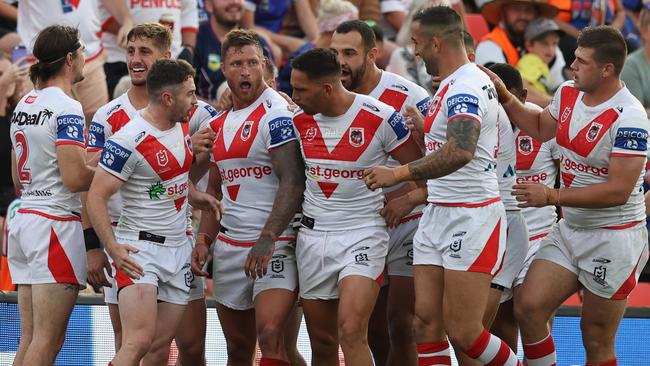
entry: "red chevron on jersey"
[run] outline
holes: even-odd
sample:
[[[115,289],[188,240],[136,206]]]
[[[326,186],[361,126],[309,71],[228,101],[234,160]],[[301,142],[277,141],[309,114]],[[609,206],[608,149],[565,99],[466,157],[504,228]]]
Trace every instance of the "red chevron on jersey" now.
[[[575,175],[573,174],[562,171],[561,173],[561,177],[564,185],[566,188],[569,188],[575,178]]]
[[[326,182],[320,182],[319,180],[318,184],[325,197],[329,199],[334,192],[337,187],[338,187],[338,183]]]
[[[562,87],[560,109],[561,113],[557,133],[557,144],[575,152],[583,157],[587,157],[618,118],[618,113],[612,108],[608,109],[595,118],[577,133],[573,140],[570,139],[569,134],[571,123],[571,119],[580,91],[570,86]]]
[[[185,157],[183,166],[182,167],[171,152],[153,136],[147,135],[143,141],[136,147],[137,151],[146,159],[149,164],[163,181],[171,179],[181,174],[188,172],[191,165],[193,156],[187,144],[185,144]]]
[[[300,134],[305,156],[310,159],[317,159],[347,161],[357,161],[370,144],[373,139],[376,132],[383,120],[381,117],[362,109],[356,116],[337,144],[331,152],[329,152],[324,140],[320,129],[317,123],[311,115],[302,114],[295,119],[295,124]]]
[[[174,201],[175,207],[177,212],[179,212],[182,208],[185,201],[187,197],[185,196],[183,196],[175,200]]]
[[[434,98],[427,114],[425,117],[424,126],[424,132],[430,132],[434,121],[442,105],[441,101],[442,101],[450,86],[451,82],[445,85],[443,89],[438,92]]]
[[[115,133],[118,131],[132,119],[128,115],[124,109],[120,108],[110,116],[107,118],[107,122],[111,125],[112,132]]]
[[[527,135],[522,131],[516,136],[516,170],[520,170],[522,171],[531,169],[540,151],[542,144],[531,137]]]
[[[379,98],[379,102],[380,101],[389,105],[399,112],[402,108],[408,96],[407,94],[399,92],[395,90],[390,89],[386,89]]]
[[[242,186],[238,184],[239,185],[229,185],[226,187],[230,198],[232,201],[236,201],[240,187]]]
[[[228,148],[225,147],[224,133],[222,129],[227,116],[228,112],[223,113],[210,123],[210,126],[218,135],[213,147],[213,156],[217,161],[236,158],[246,158],[248,155],[259,130],[259,122],[266,112],[263,102],[246,118],[244,123],[242,124],[233,138],[233,140]]]

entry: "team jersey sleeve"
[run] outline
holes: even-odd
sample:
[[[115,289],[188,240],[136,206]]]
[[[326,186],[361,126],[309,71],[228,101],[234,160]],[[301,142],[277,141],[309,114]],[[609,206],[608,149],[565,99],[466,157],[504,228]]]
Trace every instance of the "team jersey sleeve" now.
[[[217,111],[210,105],[203,102],[199,102],[197,109],[193,115],[189,122],[189,131],[190,135],[192,135],[201,129],[208,126],[209,122],[217,115]]]
[[[431,96],[428,93],[425,89],[417,85],[411,88],[410,99],[414,102],[415,106],[422,116],[426,116],[427,112],[432,100]]]
[[[99,162],[99,166],[106,171],[119,179],[125,181],[130,177],[133,172],[138,160],[137,155],[135,152],[135,146],[131,143],[132,139],[123,131],[119,131],[107,140],[102,151],[101,158]]]
[[[630,113],[630,116],[620,115],[617,128],[613,133],[613,145],[611,157],[622,156],[648,156],[648,134],[650,123],[642,110],[637,113]]]
[[[568,84],[570,82],[565,82],[564,84],[560,85],[556,91],[549,106],[547,107],[551,115],[555,120],[559,120],[559,112],[561,100],[561,94],[562,88]]]
[[[56,145],[77,145],[86,148],[86,135],[84,115],[80,107],[70,106],[61,110],[54,119],[56,134]]]
[[[391,108],[390,109],[392,112],[389,117],[383,120],[380,129],[381,136],[385,152],[390,153],[398,148],[410,138],[410,132],[404,121],[403,115]]]
[[[267,149],[269,150],[282,145],[286,143],[297,139],[292,119],[292,113],[283,105],[269,111],[265,117],[260,123],[260,127]]]
[[[181,22],[181,32],[188,31],[198,32],[198,21],[197,0],[183,0],[181,3],[182,8],[181,9],[180,24]]]
[[[94,115],[88,130],[88,144],[87,151],[92,152],[101,151],[103,148],[106,141],[109,136],[107,136],[107,130],[111,130],[107,126],[106,121],[101,117],[106,114],[101,108]]]
[[[467,85],[459,84],[451,85],[445,96],[444,105],[448,123],[450,123],[455,119],[460,117],[471,118],[481,123],[485,114],[487,113],[487,105],[486,101],[487,97],[480,91],[476,88],[472,88]]]

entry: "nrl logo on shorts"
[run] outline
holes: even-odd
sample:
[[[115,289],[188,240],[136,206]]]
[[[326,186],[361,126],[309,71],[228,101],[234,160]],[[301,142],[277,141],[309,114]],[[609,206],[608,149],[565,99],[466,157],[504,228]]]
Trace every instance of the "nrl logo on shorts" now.
[[[462,244],[462,239],[456,239],[458,240],[454,240],[450,245],[450,250],[453,250],[451,251],[456,252],[460,251]]]
[[[350,129],[349,138],[349,143],[354,147],[361,147],[364,143],[364,129],[362,128],[352,128]]]
[[[594,273],[593,271],[594,276],[593,280],[598,283],[604,286],[606,286],[606,281],[605,283],[606,277],[606,271],[607,271],[606,267],[602,266],[599,266],[594,268]]]
[[[242,141],[246,141],[250,137],[253,123],[253,121],[246,121],[243,126],[241,132],[240,136]]]
[[[598,136],[603,126],[602,124],[595,122],[594,122],[587,132],[586,137],[587,141],[589,142],[593,142]]]
[[[169,161],[167,151],[165,150],[161,150],[157,152],[156,155],[157,162],[160,167],[163,167],[167,165]]]
[[[185,279],[185,283],[188,288],[192,288],[193,287],[192,284],[194,280],[194,275],[191,270],[189,270],[185,273],[184,277]]]
[[[519,136],[518,139],[517,147],[519,152],[524,155],[528,155],[532,152],[533,148],[533,142],[531,137],[527,136]]]
[[[560,119],[560,123],[565,123],[571,113],[572,109],[571,107],[565,107],[565,108],[562,114]]]
[[[279,273],[283,272],[284,268],[284,262],[281,260],[275,260],[271,262],[271,271],[275,273]]]
[[[317,134],[317,127],[311,127],[307,129],[305,133],[305,139],[308,141],[313,141],[315,138]]]

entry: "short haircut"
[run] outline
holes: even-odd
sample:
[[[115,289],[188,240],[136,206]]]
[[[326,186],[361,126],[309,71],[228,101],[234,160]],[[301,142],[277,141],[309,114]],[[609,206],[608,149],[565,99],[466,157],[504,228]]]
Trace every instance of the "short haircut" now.
[[[183,60],[159,59],[152,66],[147,77],[147,89],[150,100],[157,100],[161,93],[168,88],[174,88],[185,82],[189,78],[193,79],[195,75],[195,70],[189,63]]]
[[[518,92],[522,92],[524,88],[522,78],[520,73],[517,69],[510,65],[506,63],[495,63],[488,67],[493,72],[502,80],[508,90],[513,90]]]
[[[614,65],[615,74],[620,75],[627,56],[627,48],[625,40],[620,31],[613,27],[608,26],[585,27],[580,33],[577,40],[577,47],[594,49],[593,56],[595,61],[600,65],[611,63]]]
[[[126,39],[131,42],[137,39],[143,39],[150,40],[157,49],[164,51],[170,51],[173,36],[171,31],[168,27],[155,23],[145,23],[134,26],[129,32]]]
[[[334,77],[339,78],[341,73],[341,66],[337,59],[336,55],[332,50],[323,48],[313,48],[295,58],[291,65],[293,69],[303,72],[307,75],[309,79],[319,79],[325,77]]]
[[[231,31],[226,34],[226,38],[221,47],[221,55],[224,60],[230,48],[241,48],[248,45],[256,47],[258,50],[260,55],[263,55],[263,49],[258,34],[250,30],[240,29],[236,29]]]
[[[278,74],[278,70],[272,60],[267,57],[265,57],[264,80],[275,79],[277,78]]]
[[[29,74],[31,80],[34,85],[38,82],[45,82],[54,77],[62,70],[65,64],[65,60],[68,53],[74,53],[82,47],[79,39],[80,35],[78,29],[73,27],[61,25],[52,25],[45,28],[39,32],[34,43],[32,54],[39,61],[30,67]]]
[[[417,12],[413,17],[414,22],[418,21],[421,25],[430,36],[436,36],[441,37],[447,43],[462,47],[464,26],[460,17],[454,10],[447,6],[434,6],[423,9]]]
[[[336,28],[335,32],[341,34],[346,34],[352,32],[356,32],[361,36],[362,42],[366,51],[376,46],[376,38],[375,33],[371,27],[365,22],[360,20],[350,20],[342,23]]]
[[[371,26],[371,28],[375,35],[376,42],[384,42],[385,38],[385,36],[384,32],[382,28],[379,24],[375,24]]]
[[[463,42],[465,46],[466,49],[470,49],[474,50],[475,48],[475,43],[473,37],[469,32],[465,31],[463,31]]]

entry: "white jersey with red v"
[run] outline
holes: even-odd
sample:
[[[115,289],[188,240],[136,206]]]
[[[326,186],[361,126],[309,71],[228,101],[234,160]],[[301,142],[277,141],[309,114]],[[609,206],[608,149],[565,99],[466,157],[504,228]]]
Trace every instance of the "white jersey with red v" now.
[[[516,171],[516,162],[515,139],[513,128],[507,114],[501,105],[499,105],[498,118],[498,140],[497,163],[497,176],[500,196],[507,211],[519,211],[518,203],[512,193],[512,187],[515,183],[518,175]]]
[[[134,118],[138,113],[128,97],[128,91],[120,96],[101,107],[95,114],[89,128],[87,152],[97,152],[103,149],[106,141]],[[197,105],[191,110],[189,118],[189,131],[190,135],[194,134],[205,123],[217,114],[216,110],[206,103],[202,101],[198,101]],[[112,222],[117,222],[121,213],[122,205],[120,196],[116,194],[109,199],[108,206],[109,216]]]
[[[463,167],[446,176],[428,180],[428,202],[443,203],[450,205],[483,204],[499,199],[499,191],[496,172],[497,165],[496,160],[498,145],[498,104],[496,92],[490,79],[475,64],[465,64],[442,81],[440,87],[433,100],[426,117],[424,126],[426,154],[434,153],[447,143],[447,127],[461,117],[475,120],[480,123],[480,134],[473,159]]]
[[[78,219],[81,206],[79,193],[71,193],[63,184],[58,162],[56,148],[61,145],[76,145],[82,148],[86,147],[84,115],[80,103],[67,96],[60,88],[50,87],[40,90],[32,90],[19,101],[12,115],[10,128],[12,147],[15,153],[19,181],[23,187],[21,212],[37,213],[47,217]]]
[[[109,139],[105,144],[99,164],[100,167],[124,182],[120,191],[123,207],[116,230],[116,235],[125,238],[138,238],[138,234],[142,231],[165,237],[164,245],[173,246],[186,244],[188,183],[189,171],[193,158],[190,146],[189,125],[185,123],[176,123],[170,130],[160,131],[137,114],[133,119]]]
[[[221,220],[222,236],[240,242],[256,241],[270,214],[278,187],[279,181],[274,171],[269,151],[296,139],[292,121],[292,114],[288,109],[288,104],[273,88],[266,88],[259,98],[246,108],[222,112],[208,124],[217,135],[211,155],[211,163],[220,171],[223,190],[224,215]],[[288,229],[287,233],[293,235],[292,231]]]
[[[609,163],[610,157],[622,157],[647,156],[647,143],[650,126],[645,110],[637,99],[624,87],[606,102],[594,107],[587,106],[582,101],[583,93],[573,86],[573,80],[563,84],[557,91],[549,108],[550,115],[558,121],[558,126],[556,140],[560,150],[561,180],[563,186],[567,188],[588,186],[608,181]],[[571,225],[580,228],[618,227],[636,224],[645,219],[645,206],[642,186],[644,174],[640,174],[628,200],[624,205],[609,208],[591,209],[563,207],[564,219]]]
[[[559,150],[554,138],[543,143],[534,139],[516,127],[514,131],[515,136],[517,184],[536,183],[540,183],[552,188],[554,187],[558,172],[558,168],[554,162],[560,158]],[[546,207],[535,208],[529,207],[522,210],[529,232],[530,239],[534,240],[548,233],[557,220],[556,208],[553,206],[544,206]],[[541,111],[542,108],[532,103],[527,102],[526,105]]]
[[[410,133],[403,120],[402,116],[391,107],[366,95],[356,95],[355,100],[345,114],[337,117],[328,117],[320,114],[308,115],[301,111],[294,116],[294,124],[299,134],[302,152],[306,166],[307,182],[302,214],[313,221],[313,229],[330,231],[349,230],[372,226],[384,226],[385,222],[379,213],[383,205],[383,193],[378,190],[373,192],[366,187],[363,180],[364,169],[385,164],[389,155],[404,144],[410,137]]]

